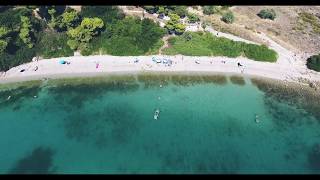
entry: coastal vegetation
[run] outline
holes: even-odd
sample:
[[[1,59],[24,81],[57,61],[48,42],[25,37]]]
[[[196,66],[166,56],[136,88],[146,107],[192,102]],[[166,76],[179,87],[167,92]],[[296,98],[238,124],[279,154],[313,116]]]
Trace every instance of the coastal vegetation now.
[[[163,29],[158,23],[148,18],[142,18],[126,15],[117,6],[83,6],[80,11],[64,6],[20,6],[18,7],[12,7],[2,8],[0,12],[0,71],[5,71],[15,66],[31,61],[34,57],[51,58],[72,56],[75,52],[79,52],[83,55],[108,54],[112,55],[123,56],[145,55],[158,54],[159,50],[165,43],[161,40],[167,33],[179,35],[169,38],[169,47],[163,50],[165,54],[175,54],[209,56],[222,56],[233,57],[244,56],[254,60],[263,61],[275,62],[277,58],[276,52],[263,46],[234,41],[220,37],[216,37],[207,32],[185,32],[186,26],[184,22],[195,23],[201,20],[195,13],[188,13],[187,6],[142,6],[148,13],[157,13],[165,15],[170,18],[166,23]],[[234,20],[234,15],[228,10],[229,6],[204,6],[203,9],[208,14],[218,13],[222,16],[221,20],[231,24]],[[206,26],[205,22],[201,25]]]
[[[40,39],[40,33],[43,29],[44,21],[40,20],[36,18],[32,15],[32,10],[28,8],[20,8],[6,7],[0,11],[0,71],[7,70],[10,68],[29,61],[36,55],[36,51],[34,47]]]
[[[218,37],[214,36],[210,33],[194,32],[186,32],[181,36],[171,37],[169,40],[170,48],[164,49],[164,53],[169,55],[173,55],[180,54],[190,56],[220,56],[235,57],[244,56],[250,59],[258,61],[276,62],[277,58],[277,53],[264,45],[247,44],[247,43],[235,41],[222,37]]]
[[[174,33],[178,35],[179,35],[183,34],[184,30],[185,32],[186,26],[178,21],[180,20],[180,19],[178,15],[176,14],[169,14],[170,20],[166,23],[165,27],[168,31],[169,34],[173,34]]]
[[[195,23],[200,21],[199,17],[195,14],[192,13],[188,13],[187,17],[188,15],[188,22],[191,23]]]
[[[88,54],[94,53],[98,53],[124,56],[127,55],[137,55],[152,54],[159,51],[158,50],[162,45],[163,43],[161,39],[165,33],[165,30],[149,19],[141,19],[133,17],[126,17],[120,21],[114,22],[116,23],[110,25],[109,28],[110,30],[102,33],[101,36],[95,38],[89,45],[88,50]]]
[[[148,13],[153,14],[155,14],[154,13],[167,15],[172,14],[176,14],[180,17],[183,18],[188,14],[187,7],[188,6],[142,6]]]
[[[224,13],[222,17],[221,16],[221,20],[225,22],[226,23],[230,24],[234,22],[235,18],[232,12],[230,11],[225,13]]]
[[[307,64],[306,64],[308,68],[316,71],[320,72],[320,54],[316,55],[314,55],[308,58],[307,60]]]
[[[257,14],[260,18],[264,19],[268,19],[273,20],[276,18],[276,11],[275,13],[274,9],[263,9]]]
[[[142,20],[132,17],[126,17],[120,9],[114,6],[84,6],[80,12],[65,6],[21,6],[17,7],[11,7],[1,8],[0,15],[0,71],[5,71],[15,66],[31,61],[33,57],[38,56],[45,58],[72,56],[76,50],[85,55],[101,53],[106,53],[114,55],[134,55],[155,54],[163,44],[161,38],[165,35],[165,30],[148,18]],[[183,8],[175,8],[177,14],[183,15]],[[177,32],[182,28],[178,25]]]

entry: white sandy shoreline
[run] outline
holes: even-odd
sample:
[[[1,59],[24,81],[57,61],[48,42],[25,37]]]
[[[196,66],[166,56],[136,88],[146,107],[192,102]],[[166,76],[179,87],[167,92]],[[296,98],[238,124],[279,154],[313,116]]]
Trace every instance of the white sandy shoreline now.
[[[320,81],[320,73],[309,73],[303,74],[304,69],[299,66],[277,63],[260,62],[241,57],[237,58],[217,57],[202,57],[183,56],[179,55],[175,56],[163,56],[159,55],[155,56],[120,56],[98,55],[96,56],[78,56],[40,60],[36,62],[32,62],[15,67],[7,71],[5,77],[0,77],[0,83],[7,83],[32,80],[37,80],[45,78],[53,78],[53,79],[69,77],[79,77],[98,76],[112,74],[128,74],[144,72],[182,72],[186,73],[190,72],[209,73],[228,73],[244,75],[264,77],[281,80],[292,81],[296,81],[297,83],[298,78],[305,78],[311,81]],[[170,68],[160,63],[158,64],[152,61],[152,57],[170,59],[174,62]],[[68,61],[71,64],[58,64],[61,59]],[[140,59],[138,63],[133,63],[136,58]],[[244,66],[238,67],[237,62],[239,62]],[[37,71],[33,71],[35,67],[39,67]],[[201,64],[194,63],[197,59]],[[97,63],[99,63],[99,68],[95,68]],[[24,72],[20,72],[21,68],[26,70]]]

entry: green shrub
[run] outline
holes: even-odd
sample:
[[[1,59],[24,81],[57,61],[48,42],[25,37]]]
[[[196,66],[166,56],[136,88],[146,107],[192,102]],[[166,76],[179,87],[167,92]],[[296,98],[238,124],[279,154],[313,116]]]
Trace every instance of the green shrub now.
[[[230,24],[234,22],[235,18],[232,12],[228,12],[224,14],[223,15],[221,19],[223,21],[226,23]]]
[[[276,14],[274,10],[272,9],[264,9],[262,10],[257,14],[260,18],[265,19],[269,19],[274,20],[276,18]]]
[[[220,10],[220,8],[216,6],[204,6],[202,7],[203,11],[203,14],[209,15],[218,13]]]
[[[308,68],[314,70],[318,72],[320,72],[320,54],[318,55],[314,55],[308,58],[307,60],[307,64],[306,64]]]
[[[188,11],[187,12],[187,7],[185,6],[175,6],[173,12],[174,13],[178,15],[182,18],[186,16]]]
[[[267,46],[263,45],[261,45],[247,44],[245,45],[244,46],[244,52],[245,56],[249,58],[249,59],[253,59],[259,61],[265,61],[272,62],[276,62],[277,58],[278,57],[276,52],[275,51],[268,48]]]
[[[194,23],[200,21],[199,17],[195,14],[191,13],[189,13],[188,16],[188,22],[190,23]]]

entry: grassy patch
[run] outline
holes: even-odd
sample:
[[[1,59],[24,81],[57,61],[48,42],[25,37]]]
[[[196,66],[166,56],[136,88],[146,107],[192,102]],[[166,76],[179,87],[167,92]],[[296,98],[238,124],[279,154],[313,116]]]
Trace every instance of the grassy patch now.
[[[169,43],[172,47],[164,49],[164,54],[173,55],[180,54],[190,56],[224,56],[231,57],[246,56],[247,58],[259,61],[275,62],[277,59],[277,53],[263,45],[248,44],[246,43],[231,40],[226,38],[213,36],[211,33],[191,32],[186,32],[185,35],[173,37],[169,39]]]
[[[301,12],[300,14],[299,12],[298,25],[297,29],[300,30],[301,30],[307,27],[306,24],[310,24],[312,28],[314,33],[320,34],[320,20],[313,14],[305,12]]]
[[[147,55],[157,55],[159,53],[159,49],[164,45],[164,43],[162,39],[158,39],[160,40],[152,46],[146,54]]]
[[[42,34],[45,34],[42,36],[37,48],[39,49],[39,52],[37,54],[45,58],[49,58],[64,57],[73,56],[74,52],[73,51],[67,44],[68,36],[64,33],[51,32],[47,32]]]

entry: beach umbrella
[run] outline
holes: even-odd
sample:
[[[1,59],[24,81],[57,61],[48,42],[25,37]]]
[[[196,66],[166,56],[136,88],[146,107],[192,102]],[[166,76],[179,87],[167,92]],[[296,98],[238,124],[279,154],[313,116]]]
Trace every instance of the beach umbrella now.
[[[65,60],[61,60],[60,59],[59,64],[65,64],[67,62]]]
[[[155,62],[156,62],[156,58],[154,57],[152,57],[152,61]]]

